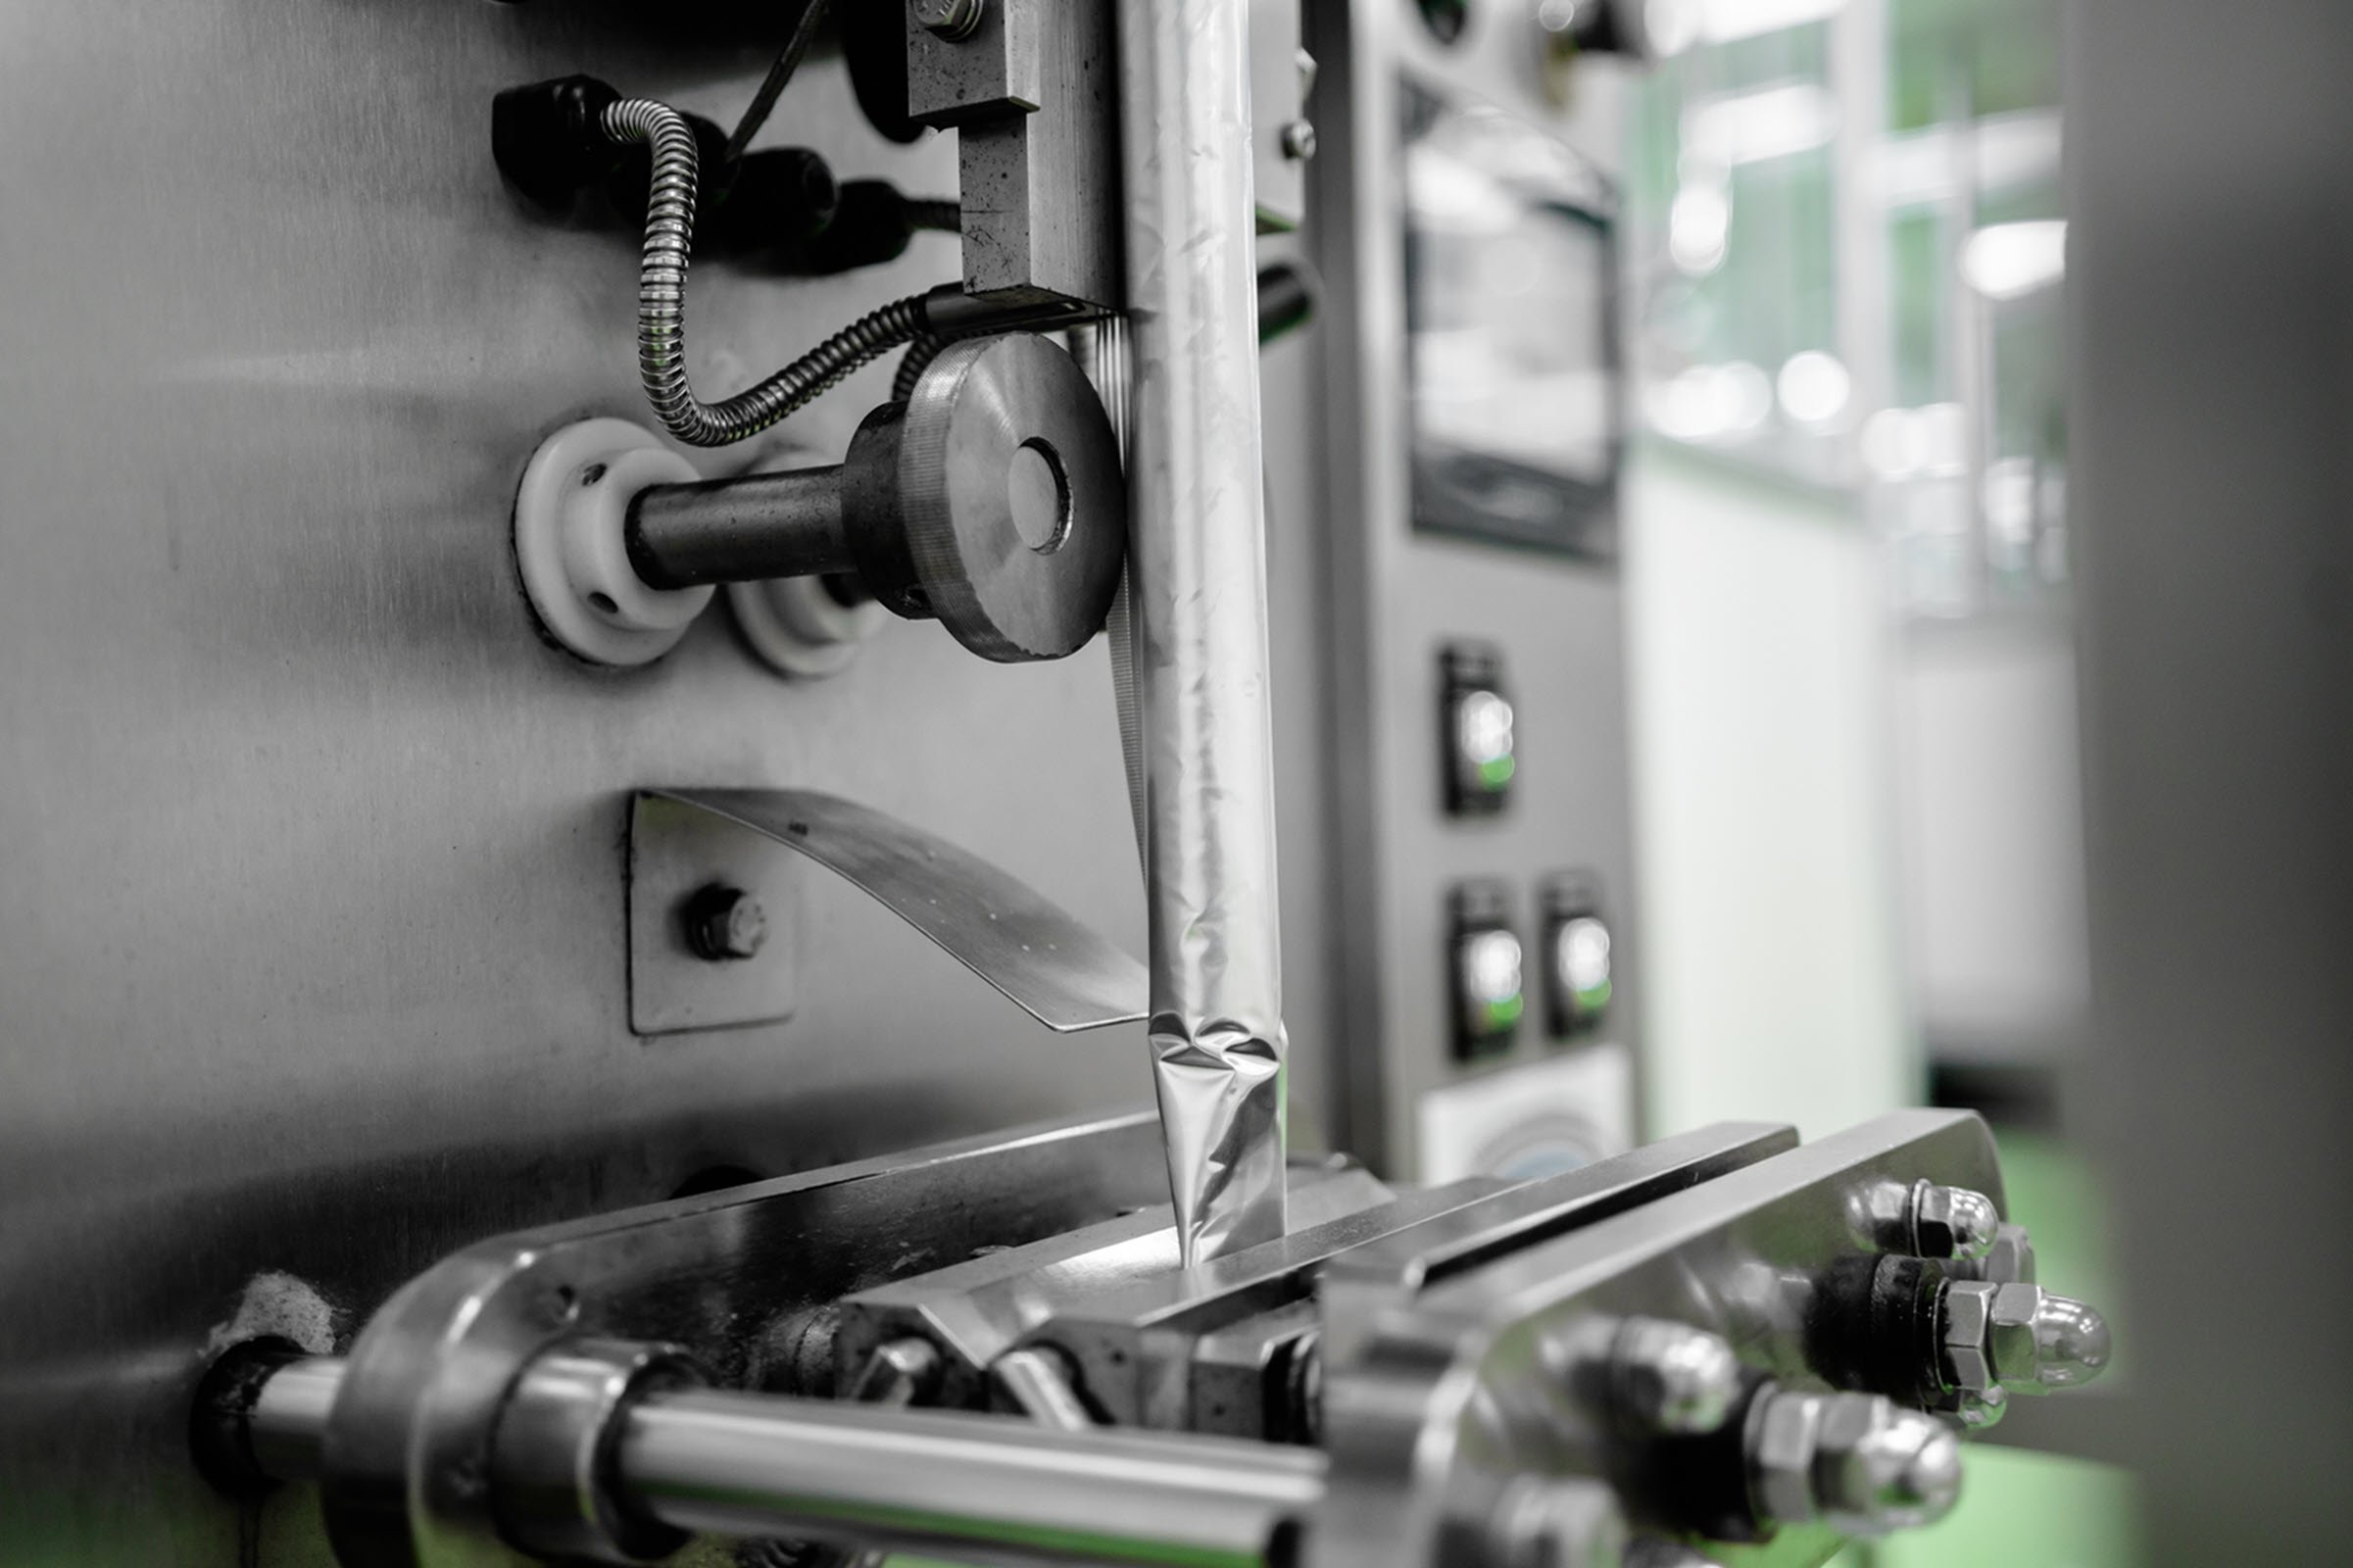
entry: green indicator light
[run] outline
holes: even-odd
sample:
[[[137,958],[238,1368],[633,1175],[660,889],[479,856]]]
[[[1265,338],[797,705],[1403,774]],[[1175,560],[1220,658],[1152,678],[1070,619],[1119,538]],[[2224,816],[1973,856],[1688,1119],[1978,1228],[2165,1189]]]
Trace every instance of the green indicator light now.
[[[1489,790],[1499,790],[1510,781],[1516,770],[1516,760],[1509,754],[1488,760],[1478,764],[1477,772],[1482,786]]]
[[[1498,1033],[1517,1024],[1524,1012],[1524,999],[1518,992],[1506,997],[1485,1002],[1482,1007],[1487,1032]]]

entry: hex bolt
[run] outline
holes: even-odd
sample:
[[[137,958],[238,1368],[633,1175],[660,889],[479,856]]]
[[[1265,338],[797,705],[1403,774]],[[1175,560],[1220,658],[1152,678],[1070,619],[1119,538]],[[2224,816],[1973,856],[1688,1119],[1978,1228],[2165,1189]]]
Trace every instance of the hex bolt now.
[[[1752,1506],[1763,1523],[1795,1525],[1819,1520],[1846,1534],[1870,1536],[1931,1522],[1948,1512],[1957,1499],[1961,1476],[1958,1438],[1941,1423],[1922,1411],[1903,1408],[1884,1396],[1855,1394],[1814,1394],[1773,1388],[1753,1401],[1745,1435]]]
[[[1983,1257],[1993,1246],[2002,1220],[1991,1200],[1971,1190],[1935,1184],[1922,1180],[1912,1190],[1910,1216],[1914,1255],[1927,1258],[1975,1260]]]
[[[706,961],[718,962],[751,958],[760,951],[768,934],[768,917],[760,900],[745,891],[714,882],[702,887],[689,897],[680,914],[689,950]]]
[[[950,41],[961,41],[973,35],[985,16],[986,0],[913,0],[913,14],[918,24],[937,36]]]
[[[1723,1426],[1740,1393],[1740,1365],[1730,1345],[1718,1335],[1669,1320],[1638,1317],[1627,1320],[1616,1333],[1610,1351],[1610,1384],[1613,1402],[1622,1415],[1655,1432],[1684,1435],[1715,1431]]]
[[[1297,119],[1283,124],[1279,136],[1279,145],[1284,157],[1292,161],[1303,163],[1314,159],[1317,144],[1315,128],[1311,122],[1304,119]]]

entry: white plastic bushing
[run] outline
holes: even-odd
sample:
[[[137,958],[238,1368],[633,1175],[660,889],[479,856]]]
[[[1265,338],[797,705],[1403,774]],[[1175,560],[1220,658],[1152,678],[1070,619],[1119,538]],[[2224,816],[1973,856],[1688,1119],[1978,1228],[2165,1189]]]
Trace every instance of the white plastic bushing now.
[[[848,665],[860,643],[893,617],[883,605],[871,600],[853,608],[841,602],[817,576],[727,584],[728,603],[747,645],[764,662],[781,673],[798,678],[815,678],[837,673]]]
[[[549,436],[527,464],[515,509],[515,550],[530,606],[548,631],[568,650],[591,662],[622,666],[648,663],[673,647],[713,597],[710,585],[669,591],[651,587],[639,577],[628,560],[623,531],[628,505],[637,493],[654,485],[699,481],[703,476],[688,460],[663,446],[650,430],[629,421],[602,416],[573,423]]]

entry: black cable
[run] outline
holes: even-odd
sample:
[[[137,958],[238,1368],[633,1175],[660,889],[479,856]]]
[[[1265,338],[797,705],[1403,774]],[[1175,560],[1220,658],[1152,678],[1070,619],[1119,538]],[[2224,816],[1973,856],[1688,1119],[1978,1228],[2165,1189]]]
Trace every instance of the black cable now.
[[[761,127],[809,48],[824,14],[826,0],[802,0],[802,7],[779,53],[725,146],[724,159],[730,166],[741,157],[752,138]]]

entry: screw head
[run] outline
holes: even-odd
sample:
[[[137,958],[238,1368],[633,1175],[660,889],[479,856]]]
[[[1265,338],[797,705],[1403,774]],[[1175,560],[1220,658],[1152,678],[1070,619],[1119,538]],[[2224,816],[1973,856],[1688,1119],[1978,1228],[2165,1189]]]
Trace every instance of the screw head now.
[[[700,957],[714,962],[751,958],[760,952],[767,937],[768,923],[764,907],[757,898],[742,890],[714,883],[701,888],[690,897],[681,914],[688,946]]]
[[[987,0],[913,0],[913,14],[918,24],[937,36],[950,41],[960,41],[971,36],[977,29],[985,14]]]
[[[1279,138],[1280,149],[1286,158],[1298,162],[1306,162],[1314,157],[1317,145],[1315,128],[1308,120],[1299,119],[1291,121],[1282,126]]]

